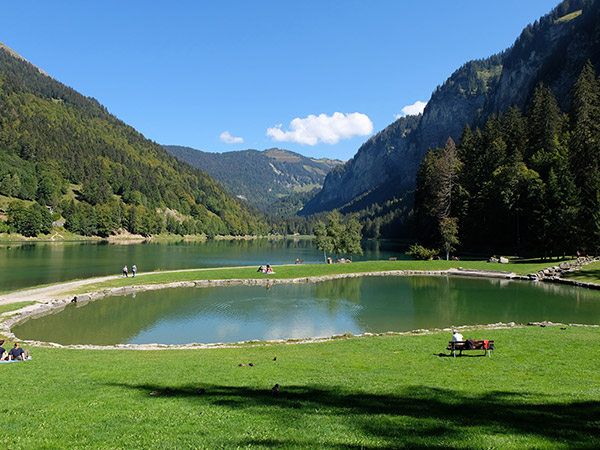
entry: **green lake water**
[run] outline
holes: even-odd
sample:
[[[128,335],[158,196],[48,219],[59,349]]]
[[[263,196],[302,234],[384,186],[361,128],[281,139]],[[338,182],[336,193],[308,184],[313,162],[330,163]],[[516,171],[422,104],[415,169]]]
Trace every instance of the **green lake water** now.
[[[297,258],[307,263],[323,263],[323,254],[315,249],[312,241],[307,239],[257,239],[255,240],[209,240],[204,242],[144,243],[118,244],[75,242],[64,242],[50,243],[46,242],[28,243],[0,244],[0,293],[43,284],[115,274],[120,274],[123,266],[136,264],[139,272],[161,270],[270,264],[274,265],[294,263]],[[381,260],[394,256],[400,259],[405,258],[406,244],[396,241],[363,241],[364,255],[354,260]]]
[[[600,324],[600,292],[561,285],[490,279],[437,276],[412,276],[408,277],[359,277],[315,283],[289,284],[276,284],[267,289],[263,286],[249,286],[166,289],[105,298],[85,304],[70,304],[62,311],[26,321],[12,330],[21,339],[32,339],[67,344],[86,344],[107,345],[123,343],[147,344],[151,343],[174,344],[231,342],[329,336],[349,332],[353,334],[408,330],[506,322],[549,321],[567,323]],[[482,334],[473,332],[465,337],[484,338]]]

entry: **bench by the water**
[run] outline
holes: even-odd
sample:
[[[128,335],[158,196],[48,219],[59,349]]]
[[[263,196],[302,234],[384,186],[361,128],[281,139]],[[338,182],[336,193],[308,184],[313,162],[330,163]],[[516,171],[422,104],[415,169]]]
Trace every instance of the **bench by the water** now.
[[[459,351],[459,356],[462,356],[462,351],[477,350],[483,350],[485,355],[487,351],[488,358],[490,355],[490,351],[494,349],[494,340],[476,340],[472,341],[471,345],[466,341],[455,341],[451,340],[453,341],[449,341],[447,348],[455,358],[456,356],[456,351]]]

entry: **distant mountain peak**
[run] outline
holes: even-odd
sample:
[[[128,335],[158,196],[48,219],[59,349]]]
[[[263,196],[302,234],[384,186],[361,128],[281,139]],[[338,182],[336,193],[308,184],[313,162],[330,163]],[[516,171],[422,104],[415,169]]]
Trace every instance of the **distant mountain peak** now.
[[[187,147],[171,146],[163,146],[171,153],[181,160],[208,173],[227,188],[231,194],[247,200],[259,209],[273,213],[273,206],[291,197],[300,207],[304,197],[322,186],[324,178],[333,167],[342,164],[342,161],[327,159],[314,159],[285,149],[273,148],[260,151],[255,149],[217,153],[204,152]]]

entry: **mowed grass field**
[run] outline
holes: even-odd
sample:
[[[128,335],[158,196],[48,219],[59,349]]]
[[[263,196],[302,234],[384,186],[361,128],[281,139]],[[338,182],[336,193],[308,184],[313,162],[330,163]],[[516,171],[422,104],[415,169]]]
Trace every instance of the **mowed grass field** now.
[[[259,345],[227,348],[172,350],[89,350],[32,348],[32,361],[0,364],[2,387],[0,406],[3,423],[0,446],[7,449],[122,448],[165,449],[169,448],[338,449],[490,449],[600,449],[600,386],[599,327],[528,326],[520,328],[463,331],[464,337],[494,339],[497,346],[490,359],[479,351],[457,358],[442,356],[451,334],[395,335],[340,339],[320,343]],[[277,396],[271,394],[275,383],[281,387]]]
[[[162,284],[175,282],[209,280],[249,279],[276,280],[317,277],[344,274],[356,274],[372,272],[401,271],[425,271],[432,272],[460,268],[483,271],[513,272],[518,275],[525,275],[536,272],[553,265],[555,263],[538,261],[503,264],[491,264],[484,261],[455,261],[434,260],[430,261],[364,261],[345,264],[306,264],[273,266],[275,273],[271,274],[264,274],[257,271],[257,267],[227,267],[221,268],[140,273],[134,278],[130,276],[126,278],[121,277],[107,281],[88,284],[71,292],[80,293],[118,287],[153,284]]]

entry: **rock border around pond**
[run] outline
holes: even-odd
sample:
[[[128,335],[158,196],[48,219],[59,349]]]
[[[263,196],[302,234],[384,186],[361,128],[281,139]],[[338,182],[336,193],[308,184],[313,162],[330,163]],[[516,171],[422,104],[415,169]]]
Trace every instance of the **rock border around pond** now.
[[[2,314],[10,317],[0,323],[0,333],[10,340],[18,340],[12,332],[12,327],[25,320],[65,308],[70,303],[86,303],[90,301],[94,301],[106,296],[123,295],[149,290],[154,290],[183,287],[198,287],[233,286],[246,285],[250,286],[301,283],[312,283],[337,279],[362,277],[367,276],[409,276],[418,275],[437,276],[444,275],[507,279],[512,280],[531,280],[530,276],[521,276],[511,272],[474,270],[476,269],[451,268],[447,270],[432,271],[412,270],[404,270],[340,274],[311,277],[304,277],[288,279],[223,279],[190,281],[120,287],[107,289],[102,291],[77,295],[71,298],[53,299],[48,299],[20,309]],[[158,344],[120,344],[109,346],[85,345],[64,345],[56,343],[31,340],[21,340],[24,344],[42,347],[84,349],[136,349],[140,350],[167,349],[215,348],[248,345],[265,345],[277,343],[296,343],[321,342],[350,336],[347,334],[328,337],[320,337],[301,339],[289,339],[269,341],[262,341],[254,340],[235,343],[218,343],[210,344],[192,343],[180,345]],[[434,329],[432,330],[414,330],[409,332],[367,333],[355,336],[360,337],[391,334],[396,335],[413,334],[446,331],[451,329]],[[592,285],[594,289],[600,289],[600,285],[557,279],[543,279],[543,281],[558,281],[576,286]],[[499,323],[481,326],[486,328],[499,327],[512,327],[517,325],[512,322],[507,324]],[[480,326],[464,326],[463,328],[475,329]]]

